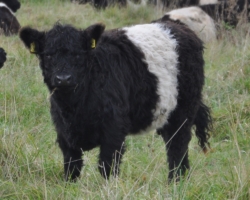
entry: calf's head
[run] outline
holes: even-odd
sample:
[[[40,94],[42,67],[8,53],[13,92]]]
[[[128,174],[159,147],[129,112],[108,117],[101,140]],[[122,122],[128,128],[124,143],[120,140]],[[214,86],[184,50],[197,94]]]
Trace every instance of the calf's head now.
[[[94,49],[93,42],[95,46],[99,39],[105,28],[103,24],[96,24],[91,26],[84,30],[79,30],[69,25],[62,25],[57,22],[52,29],[46,32],[44,31],[40,31],[27,27],[21,29],[20,33],[20,37],[23,42],[30,52],[37,55],[40,61],[40,66],[42,70],[45,82],[50,90],[59,89],[74,88],[82,82],[88,67],[89,57]]]

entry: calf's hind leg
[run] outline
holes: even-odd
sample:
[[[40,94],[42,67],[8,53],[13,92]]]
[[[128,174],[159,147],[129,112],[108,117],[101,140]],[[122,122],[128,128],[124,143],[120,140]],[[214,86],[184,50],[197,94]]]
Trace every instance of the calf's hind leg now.
[[[163,138],[166,145],[167,157],[168,162],[169,166],[169,170],[168,181],[172,181],[174,177],[176,177],[178,181],[180,176],[185,174],[186,170],[189,169],[188,150],[188,145],[191,139],[191,125],[189,119],[182,117],[178,116],[178,118],[172,117],[170,118],[169,123],[162,128],[163,129],[158,130],[158,133],[162,135]]]

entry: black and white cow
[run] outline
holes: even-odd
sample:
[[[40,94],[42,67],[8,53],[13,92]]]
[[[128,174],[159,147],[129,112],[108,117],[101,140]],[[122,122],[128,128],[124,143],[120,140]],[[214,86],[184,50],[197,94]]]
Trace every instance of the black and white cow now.
[[[4,63],[6,60],[6,53],[4,49],[2,48],[0,48],[0,68],[2,68],[4,64]]]
[[[168,177],[171,181],[175,175],[184,174],[189,167],[188,154],[188,145],[191,139],[191,126],[196,125],[196,135],[203,150],[207,150],[209,136],[208,132],[211,120],[209,108],[202,102],[202,90],[204,83],[204,73],[203,46],[201,40],[185,26],[169,21],[156,23],[139,25],[106,31],[104,25],[100,24],[93,25],[83,30],[78,30],[71,26],[56,24],[51,30],[43,32],[27,27],[21,30],[20,37],[27,48],[39,58],[44,80],[51,94],[51,114],[57,133],[57,140],[64,156],[65,179],[75,180],[79,176],[83,164],[82,155],[84,151],[88,151],[96,147],[100,147],[99,162],[99,170],[104,177],[108,178],[110,174],[118,175],[120,162],[125,150],[124,145],[125,137],[129,134],[136,134],[156,129],[158,133],[163,137],[166,147],[170,172]]]
[[[0,33],[2,33],[7,36],[14,34],[17,34],[20,28],[20,25],[14,13],[21,7],[20,2],[17,0],[1,0],[0,3]]]
[[[21,6],[20,2],[17,0],[0,0],[0,3],[2,3],[6,5],[7,7],[8,5],[9,10],[10,8],[12,12],[16,12]]]
[[[6,5],[7,7],[8,5],[9,10],[10,8],[12,12],[16,12],[21,6],[20,2],[17,0],[0,0],[0,3],[2,3]]]
[[[173,10],[165,14],[168,15],[171,19],[175,19],[177,18],[185,24],[184,20],[188,21],[189,19],[186,18],[191,18],[195,17],[193,21],[198,20],[203,21],[204,15],[204,12],[215,21],[215,23],[223,21],[229,25],[233,26],[237,26],[238,22],[245,18],[245,21],[249,21],[250,19],[249,15],[250,11],[250,6],[249,8],[250,0],[236,0],[232,1],[228,0],[221,1],[215,0],[200,0],[199,5],[197,4],[189,4],[191,5],[195,5],[195,7],[189,7]],[[172,14],[175,15],[173,18],[171,16]],[[197,24],[193,24],[194,27]],[[197,14],[200,13],[200,15]],[[211,25],[206,25],[209,26]]]
[[[213,19],[205,12],[199,7],[197,6],[190,6],[192,7],[188,7],[177,9],[175,9],[169,12],[165,13],[165,15],[160,19],[157,21],[163,21],[172,20],[179,21],[186,25],[197,34],[198,37],[205,43],[212,42],[210,41],[216,40],[217,36],[217,32],[215,23]]]
[[[165,21],[169,19],[182,22],[182,23],[187,25],[190,29],[194,31],[201,40],[206,43],[216,39],[217,37],[217,29],[219,22],[223,21],[227,24],[232,26],[236,26],[239,22],[241,20],[245,17],[245,21],[249,20],[248,13],[249,15],[250,9],[247,7],[249,3],[244,0],[238,0],[234,2],[228,1],[224,1],[216,2],[214,0],[208,1],[209,0],[199,2],[204,5],[186,7],[172,10],[168,12],[160,19],[157,21]],[[213,4],[210,3],[214,2]]]

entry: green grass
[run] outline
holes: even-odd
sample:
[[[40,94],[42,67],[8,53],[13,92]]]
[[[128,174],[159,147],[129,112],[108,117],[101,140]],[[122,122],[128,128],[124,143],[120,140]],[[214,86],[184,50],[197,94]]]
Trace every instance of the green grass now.
[[[236,199],[245,200],[250,199],[250,101],[249,93],[250,89],[250,38],[246,35],[247,27],[234,30],[227,30],[222,34],[224,38],[207,45],[204,54],[206,65],[206,84],[204,88],[204,100],[212,109],[214,121],[214,129],[210,137],[211,151],[207,155],[203,154],[197,144],[195,136],[190,145],[190,156],[191,168],[189,172],[189,178],[185,178],[178,183],[167,185],[167,176],[168,172],[165,149],[162,139],[154,133],[132,137],[128,137],[126,141],[127,151],[124,156],[119,178],[106,181],[100,176],[97,167],[98,148],[84,154],[85,166],[82,171],[81,178],[77,183],[66,184],[63,179],[62,155],[55,141],[56,135],[49,113],[49,96],[40,71],[37,58],[29,53],[17,36],[9,37],[0,36],[1,45],[8,53],[8,59],[0,74],[0,182],[0,199],[123,199],[147,200],[155,199],[174,200],[178,199],[193,200],[200,199],[213,200]],[[89,5],[82,5],[72,4],[68,1],[53,0],[35,1],[22,0],[22,8],[18,11],[17,16],[22,26],[29,25],[40,30],[49,29],[55,22],[59,21],[72,24],[79,28],[84,28],[89,25],[98,22],[103,22],[107,29],[128,25],[148,22],[161,16],[163,12],[150,7],[140,8],[126,8],[120,9],[113,7],[98,12]]]

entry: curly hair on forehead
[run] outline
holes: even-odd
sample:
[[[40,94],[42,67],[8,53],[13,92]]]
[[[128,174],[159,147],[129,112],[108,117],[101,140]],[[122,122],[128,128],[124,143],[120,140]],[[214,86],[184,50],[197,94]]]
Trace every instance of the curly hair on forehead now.
[[[87,38],[85,37],[83,37],[83,31],[79,30],[75,28],[70,25],[63,25],[59,23],[56,23],[51,30],[47,31],[45,34],[45,41],[44,46],[47,52],[48,48],[51,48],[50,52],[51,51],[66,49],[73,51],[77,51],[78,48],[79,52],[81,47],[82,49],[83,43],[82,41]]]

